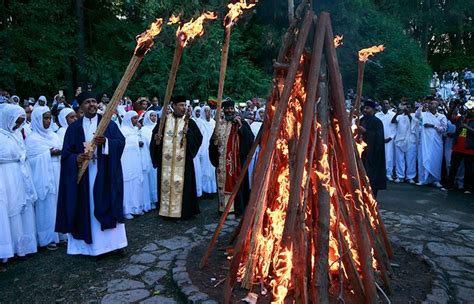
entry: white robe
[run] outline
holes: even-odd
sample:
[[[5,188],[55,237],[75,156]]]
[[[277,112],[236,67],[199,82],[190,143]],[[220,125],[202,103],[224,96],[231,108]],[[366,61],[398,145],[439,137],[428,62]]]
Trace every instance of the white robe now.
[[[445,115],[439,113],[433,114],[429,111],[425,112],[421,112],[421,109],[418,109],[416,115],[417,118],[421,120],[421,151],[422,165],[425,172],[420,178],[420,181],[425,184],[434,182],[438,182],[441,180],[441,176],[443,153],[443,141],[442,137],[447,128],[447,120]],[[425,128],[424,124],[433,124],[435,128]]]
[[[205,120],[205,114],[203,109],[202,113],[199,126],[201,133],[203,137],[202,144],[199,150],[197,156],[198,154],[201,170],[202,192],[211,194],[217,192],[216,171],[215,167],[211,164],[209,153],[209,147],[211,138],[214,131],[215,125],[215,120],[211,118],[210,121]]]
[[[143,184],[143,178],[141,158],[141,154],[139,146],[139,138],[138,131],[134,128],[122,126],[120,130],[126,139],[126,143],[121,160],[123,173],[124,195],[124,200],[123,204],[124,208],[124,215],[140,215],[144,210],[143,193],[144,189]]]
[[[67,253],[72,255],[79,254],[93,256],[99,255],[126,247],[128,245],[126,236],[125,225],[122,223],[117,223],[116,228],[102,230],[101,225],[94,215],[94,196],[93,191],[98,169],[98,166],[96,162],[90,161],[88,165],[89,185],[89,191],[90,213],[91,224],[92,244],[88,244],[81,240],[77,240],[70,234],[68,234],[68,244]],[[98,120],[96,115],[94,118],[90,119],[84,118],[83,123],[83,127],[86,141],[91,141],[97,128]],[[102,154],[107,155],[109,154],[107,141],[102,150]]]
[[[152,207],[152,209],[156,209],[156,204],[158,201],[158,193],[157,189],[158,181],[157,169],[153,168],[153,164],[152,164],[149,150],[151,141],[152,133],[154,126],[144,126],[140,129],[141,133],[142,139],[144,143],[144,147],[142,148],[142,152],[147,154],[149,156],[148,171],[148,175],[144,178],[148,179],[149,190],[149,194]]]
[[[0,171],[9,173],[7,174],[0,174],[0,259],[12,257],[14,253],[19,256],[37,252],[37,246],[35,222],[34,209],[34,203],[37,197],[31,176],[31,172],[26,159],[26,151],[21,139],[0,129]]]
[[[194,158],[193,161],[195,173],[196,187],[196,191],[197,197],[201,197],[203,192],[202,181],[202,175],[203,177],[202,170],[202,166],[200,158],[200,154],[201,148],[202,147],[204,143],[204,138],[201,145],[201,146],[198,152]],[[197,118],[192,118],[196,123],[198,127],[202,134],[201,127],[201,119]]]
[[[150,182],[148,177],[152,164],[149,147],[145,143],[144,137],[141,131],[138,131],[139,139],[143,144],[143,146],[139,148],[140,152],[140,156],[142,168],[142,183],[143,191],[142,189],[143,205],[143,210],[146,212],[150,211],[152,208],[151,202],[152,203],[150,192]]]
[[[249,179],[249,184],[251,188],[252,184],[253,173],[257,160],[258,154],[260,150],[260,146],[258,146],[255,152],[249,165],[249,170],[248,168],[249,174],[248,173]],[[259,131],[263,124],[263,122],[254,121],[250,126],[251,129],[255,137],[257,137]]]
[[[414,179],[416,176],[417,143],[418,141],[418,126],[419,122],[414,114],[410,114],[412,120],[406,115],[401,115],[397,116],[397,123],[395,141],[396,176],[400,179]]]
[[[58,194],[60,169],[60,160],[59,156],[51,156],[50,151],[51,148],[60,149],[60,144],[59,139],[55,133],[50,132],[50,137],[46,138],[33,131],[26,140],[26,146],[29,164],[33,173],[33,180],[38,197],[35,204],[36,224],[38,243],[40,247],[46,246],[49,244],[59,242],[59,235],[55,231],[55,226]]]
[[[381,120],[383,124],[384,128],[384,139],[392,138],[391,142],[385,143],[385,150],[386,172],[386,177],[390,177],[393,175],[395,151],[394,153],[394,140],[396,133],[396,125],[391,122],[395,114],[394,112],[389,110],[386,114],[381,111],[374,115]]]

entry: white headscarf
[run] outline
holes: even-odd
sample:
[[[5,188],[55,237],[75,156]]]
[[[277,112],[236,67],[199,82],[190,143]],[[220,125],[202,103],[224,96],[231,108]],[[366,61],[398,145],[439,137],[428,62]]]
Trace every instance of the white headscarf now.
[[[60,125],[62,128],[66,128],[68,127],[67,116],[72,113],[74,112],[74,110],[70,108],[63,108],[59,113],[58,118]]]
[[[192,116],[195,120],[200,118],[196,116],[196,112],[199,110],[201,113],[200,112],[200,117],[202,117],[202,114],[201,107],[197,106],[193,109]]]
[[[156,111],[150,110],[144,114],[143,126],[155,126],[156,124],[156,122],[152,122],[150,118],[150,115],[154,113],[155,114],[157,115]]]
[[[1,129],[10,133],[14,133],[13,127],[14,129],[16,122],[18,118],[23,117],[25,120],[22,125],[22,126],[25,124],[26,120],[26,114],[24,110],[24,109],[19,106],[11,104],[7,104],[2,107],[2,111],[0,113],[0,129]],[[21,125],[18,129],[19,130],[21,129]]]
[[[54,133],[51,128],[51,125],[48,129],[44,128],[43,121],[43,115],[51,110],[47,107],[36,107],[32,112],[31,121],[31,125],[33,132],[37,133],[42,137],[48,139],[52,138]],[[51,124],[53,123],[51,120]]]
[[[121,127],[123,128],[124,127],[132,128],[133,129],[134,127],[131,119],[136,116],[138,116],[138,113],[135,111],[128,111],[130,112],[126,112],[123,118]]]
[[[262,116],[260,113],[264,113],[263,114],[265,113],[265,108],[261,107],[263,108],[259,108],[256,112],[255,117],[255,121],[261,121],[259,122],[263,121]]]

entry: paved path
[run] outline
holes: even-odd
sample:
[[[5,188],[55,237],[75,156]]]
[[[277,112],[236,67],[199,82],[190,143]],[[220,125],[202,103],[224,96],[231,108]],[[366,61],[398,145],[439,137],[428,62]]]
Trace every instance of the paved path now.
[[[435,281],[433,293],[428,299],[427,303],[474,303],[474,196],[460,193],[448,193],[432,188],[390,183],[387,191],[380,192],[379,200],[386,226],[393,241],[416,253],[425,255],[433,263],[438,274],[444,279]],[[137,250],[121,268],[116,271],[116,276],[107,279],[102,287],[106,294],[100,302],[105,304],[130,302],[149,303],[216,303],[203,294],[192,284],[185,267],[188,252],[202,241],[207,242],[215,228],[216,224],[208,224],[191,228],[183,234],[167,239],[158,239]],[[170,276],[178,287],[170,295],[169,286],[165,286]],[[226,223],[224,232],[229,233],[238,222],[231,220]]]
[[[389,190],[380,192],[379,201],[385,223],[391,239],[417,254],[423,254],[429,258],[445,279],[445,283],[436,281],[436,296],[430,297],[428,301],[443,303],[449,302],[464,303],[474,303],[474,195],[467,195],[457,192],[445,192],[429,187],[419,187],[410,185],[389,183]]]

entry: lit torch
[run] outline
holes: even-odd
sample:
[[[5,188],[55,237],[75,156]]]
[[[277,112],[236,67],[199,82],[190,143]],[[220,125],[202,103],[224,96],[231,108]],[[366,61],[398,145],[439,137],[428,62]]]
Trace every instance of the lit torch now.
[[[339,36],[340,35],[336,35],[334,39],[334,44],[335,48],[337,48],[343,44],[342,39],[343,41],[343,35]]]
[[[230,41],[231,32],[231,28],[236,22],[238,17],[243,14],[243,9],[249,9],[255,6],[255,3],[251,3],[247,4],[247,0],[241,0],[236,3],[232,3],[228,4],[229,11],[228,12],[224,19],[224,40],[222,50],[220,72],[218,90],[217,107],[215,121],[216,119],[216,125],[215,132],[217,132],[220,123],[223,94],[224,85],[226,73]],[[217,144],[217,135],[215,138],[215,144]]]
[[[103,135],[106,130],[108,125],[110,122],[115,110],[119,104],[131,79],[135,73],[144,56],[154,45],[154,39],[162,30],[163,18],[157,18],[155,22],[150,25],[150,28],[136,37],[137,44],[132,57],[120,82],[116,89],[112,98],[106,110],[101,119],[94,136],[93,140],[84,144],[85,148],[84,153],[86,153],[89,159],[91,159],[96,148],[94,141],[95,138]],[[81,166],[78,173],[77,183],[79,183],[88,166],[89,160],[86,159]]]
[[[351,122],[355,111],[356,119],[356,125],[359,126],[360,109],[363,83],[365,64],[369,57],[377,53],[381,52],[385,49],[383,45],[373,46],[369,48],[363,49],[358,52],[358,72],[357,89],[357,93],[355,102],[353,108],[351,109],[349,118],[350,118]]]
[[[196,19],[192,19],[188,22],[179,26],[176,32],[176,45],[173,59],[166,90],[158,132],[155,140],[157,145],[160,144],[163,130],[166,119],[167,113],[166,113],[173,90],[176,78],[177,71],[181,58],[183,50],[192,40],[203,35],[204,33],[204,29],[203,25],[205,20],[213,20],[217,18],[217,15],[213,12],[205,12]],[[172,16],[168,24],[179,23],[179,17]]]

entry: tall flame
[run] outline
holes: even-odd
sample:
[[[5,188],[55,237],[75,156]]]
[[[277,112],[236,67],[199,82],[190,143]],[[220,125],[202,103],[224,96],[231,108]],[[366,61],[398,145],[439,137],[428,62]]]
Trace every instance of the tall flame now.
[[[171,25],[176,24],[180,22],[180,16],[178,15],[175,16],[174,13],[169,19],[167,23],[169,25]]]
[[[336,48],[342,45],[343,44],[342,39],[343,41],[343,35],[339,36],[340,35],[336,35],[334,39],[334,44],[335,48]]]
[[[228,27],[232,26],[234,22],[239,16],[243,14],[243,10],[245,9],[249,9],[255,6],[256,5],[255,3],[251,3],[247,4],[247,0],[238,0],[240,1],[236,3],[232,3],[228,4],[229,11],[228,12],[224,19],[224,26]]]
[[[386,49],[385,48],[384,45],[379,45],[377,46],[373,46],[369,48],[363,49],[358,52],[359,57],[359,61],[363,61],[363,62],[367,61],[370,56],[372,56],[377,53],[382,52]]]
[[[157,18],[155,22],[150,25],[149,29],[142,33],[136,37],[137,44],[135,49],[134,54],[138,56],[143,56],[147,52],[153,47],[154,43],[153,39],[160,33],[162,29],[163,19],[161,18]]]
[[[176,34],[180,42],[182,47],[184,47],[191,41],[196,37],[202,36],[204,33],[204,29],[203,24],[205,20],[212,20],[217,19],[217,15],[213,12],[205,12],[196,19],[192,19],[188,22],[184,24],[179,26]]]

